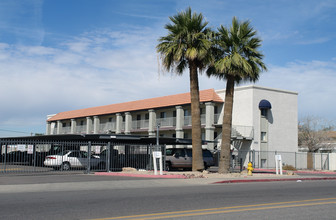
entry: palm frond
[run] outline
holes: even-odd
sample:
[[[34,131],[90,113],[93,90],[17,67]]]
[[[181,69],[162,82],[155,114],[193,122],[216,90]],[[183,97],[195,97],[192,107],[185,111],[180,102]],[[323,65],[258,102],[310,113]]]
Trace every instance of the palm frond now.
[[[250,21],[241,22],[235,17],[233,17],[231,27],[227,28],[221,25],[218,29],[214,43],[217,50],[215,57],[216,61],[212,65],[207,72],[207,76],[214,76],[221,79],[226,79],[230,76],[233,76],[236,83],[243,81],[254,81],[258,80],[260,73],[267,70],[266,65],[262,62],[263,54],[258,50],[261,46],[261,39],[255,36],[257,33],[250,24]]]
[[[188,68],[188,66],[192,61],[200,69],[202,69],[210,63],[212,55],[209,53],[211,46],[211,37],[210,39],[211,29],[206,27],[208,23],[204,19],[203,15],[193,12],[190,7],[183,11],[182,11],[173,16],[169,17],[171,23],[164,25],[168,32],[167,35],[158,39],[159,43],[156,48],[162,60],[163,65],[167,71],[174,69],[177,72],[181,72],[181,67]]]

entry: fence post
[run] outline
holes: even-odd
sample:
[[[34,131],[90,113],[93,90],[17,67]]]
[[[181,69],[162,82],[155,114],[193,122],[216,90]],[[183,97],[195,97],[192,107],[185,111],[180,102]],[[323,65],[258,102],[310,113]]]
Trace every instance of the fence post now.
[[[108,172],[110,171],[111,157],[110,155],[112,154],[110,153],[114,151],[111,151],[111,142],[108,142],[107,149],[107,158],[106,171]]]
[[[35,173],[36,171],[36,158],[37,160],[36,155],[36,143],[34,143],[33,146],[33,156],[32,160],[33,162],[33,166],[34,168],[33,169]]]
[[[149,156],[150,154],[149,159],[150,157],[149,165],[149,169],[152,169],[152,160],[153,162],[152,153],[152,144],[150,144],[149,149],[150,147],[149,152],[150,150]]]
[[[328,170],[330,170],[329,163],[330,156],[329,158],[330,153],[328,153],[327,156],[327,162]]]
[[[88,144],[87,161],[88,162],[87,167],[87,174],[91,173],[90,172],[90,164],[91,150],[91,141],[89,141]]]
[[[297,169],[297,156],[296,152],[294,152],[295,154],[295,159],[294,157],[295,162],[294,160],[295,164],[294,162],[295,169]]]
[[[242,160],[243,162],[242,158],[238,159],[240,160],[240,172],[244,171],[243,170],[243,164]]]
[[[252,158],[253,168],[255,168],[255,150],[252,150]]]
[[[61,167],[60,169],[63,173],[63,156],[61,158]],[[65,155],[64,154],[64,144],[62,144],[62,155]],[[50,146],[53,147],[53,146],[54,145]]]
[[[261,168],[261,161],[260,157],[261,151],[257,151],[259,152],[258,155],[258,168]]]
[[[163,168],[166,172],[166,145],[164,145],[166,144],[162,145],[163,149]]]
[[[7,155],[8,149],[7,151],[8,143],[6,143],[5,146],[5,150],[4,163],[4,173],[6,173],[6,169]]]

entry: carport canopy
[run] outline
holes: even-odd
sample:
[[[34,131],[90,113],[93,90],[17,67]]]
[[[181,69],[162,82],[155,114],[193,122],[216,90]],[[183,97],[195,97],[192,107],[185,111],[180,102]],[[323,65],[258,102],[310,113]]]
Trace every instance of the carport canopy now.
[[[121,144],[138,144],[142,145],[147,144],[151,144],[155,145],[157,142],[157,137],[152,137],[137,135],[110,134],[64,134],[62,135],[48,135],[34,136],[16,137],[0,138],[0,140],[33,140],[38,141],[36,140],[47,141],[81,141],[104,142],[117,142]],[[159,137],[159,145],[192,145],[192,140],[190,139],[173,138],[167,137]],[[206,144],[211,141],[202,140],[202,144]]]

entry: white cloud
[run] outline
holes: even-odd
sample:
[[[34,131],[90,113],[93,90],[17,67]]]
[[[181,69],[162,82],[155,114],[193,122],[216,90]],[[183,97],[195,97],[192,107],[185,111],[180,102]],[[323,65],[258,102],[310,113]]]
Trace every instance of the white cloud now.
[[[155,96],[152,91],[160,87],[157,78],[157,64],[155,48],[155,41],[150,42],[151,36],[147,39],[144,32],[137,32],[133,34],[116,34],[112,32],[107,32],[75,39],[66,43],[64,48],[56,48],[37,46],[24,46],[0,44],[0,79],[2,83],[0,90],[0,101],[3,107],[0,111],[0,123],[4,125],[41,123],[43,130],[46,115],[59,112],[86,107],[109,104],[117,102],[127,101]],[[113,48],[114,41],[128,43],[129,47],[122,49]],[[108,38],[112,34],[114,38]],[[39,118],[38,123],[35,118]],[[160,82],[166,85],[166,82]]]
[[[25,124],[29,127],[39,126],[38,132],[44,132],[46,115],[70,110],[148,98],[187,92],[189,91],[189,80],[187,70],[183,77],[168,73],[163,74],[159,71],[157,56],[155,48],[158,39],[164,31],[161,24],[160,29],[150,28],[130,28],[123,32],[119,31],[102,30],[86,33],[54,47],[32,46],[23,46],[0,43],[0,79],[2,83],[0,90],[0,100],[2,108],[0,110],[0,124],[9,126]],[[262,74],[259,84],[264,86],[295,91],[299,92],[299,106],[300,114],[308,113],[329,117],[334,111],[336,106],[330,101],[336,93],[335,85],[336,67],[335,59],[328,62],[317,61],[307,62],[293,62],[283,67],[275,66],[269,66],[269,72]],[[210,79],[203,75],[199,77],[200,89],[224,89],[225,81]]]
[[[299,41],[298,44],[305,45],[316,44],[320,44],[328,42],[328,41],[332,39],[329,38],[327,37],[320,37],[320,38],[305,40]]]
[[[24,124],[31,126],[40,123],[42,131],[44,131],[46,115],[76,109],[167,95],[186,92],[190,91],[188,75],[180,76],[158,73],[158,59],[155,48],[158,36],[153,34],[153,30],[146,31],[120,32],[110,32],[106,31],[90,33],[63,44],[61,48],[56,48],[36,46],[21,46],[1,44],[0,49],[0,79],[3,84],[0,88],[0,101],[4,107],[0,109],[0,124],[5,125],[17,125]],[[201,89],[212,88],[214,80],[210,80],[205,77],[200,77]],[[113,45],[118,45],[121,47],[116,49]],[[123,44],[128,46],[122,48]]]

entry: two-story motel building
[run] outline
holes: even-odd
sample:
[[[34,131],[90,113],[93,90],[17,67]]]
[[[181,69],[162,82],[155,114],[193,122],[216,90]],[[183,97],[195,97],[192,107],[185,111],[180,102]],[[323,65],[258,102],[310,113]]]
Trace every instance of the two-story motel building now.
[[[159,124],[159,136],[181,138],[191,138],[191,116],[190,93],[179,94],[121,103],[63,112],[48,116],[46,134],[93,134],[106,133],[146,135],[152,137],[156,136],[156,132]],[[297,101],[298,93],[294,92],[250,85],[250,86],[235,87],[232,126],[232,139],[233,147],[242,150],[269,151],[277,151],[298,152],[298,128]],[[208,89],[200,91],[202,135],[202,140],[215,141],[219,143],[209,143],[203,147],[213,150],[217,149],[220,145],[222,133],[221,129],[224,110],[225,89],[219,90]]]

